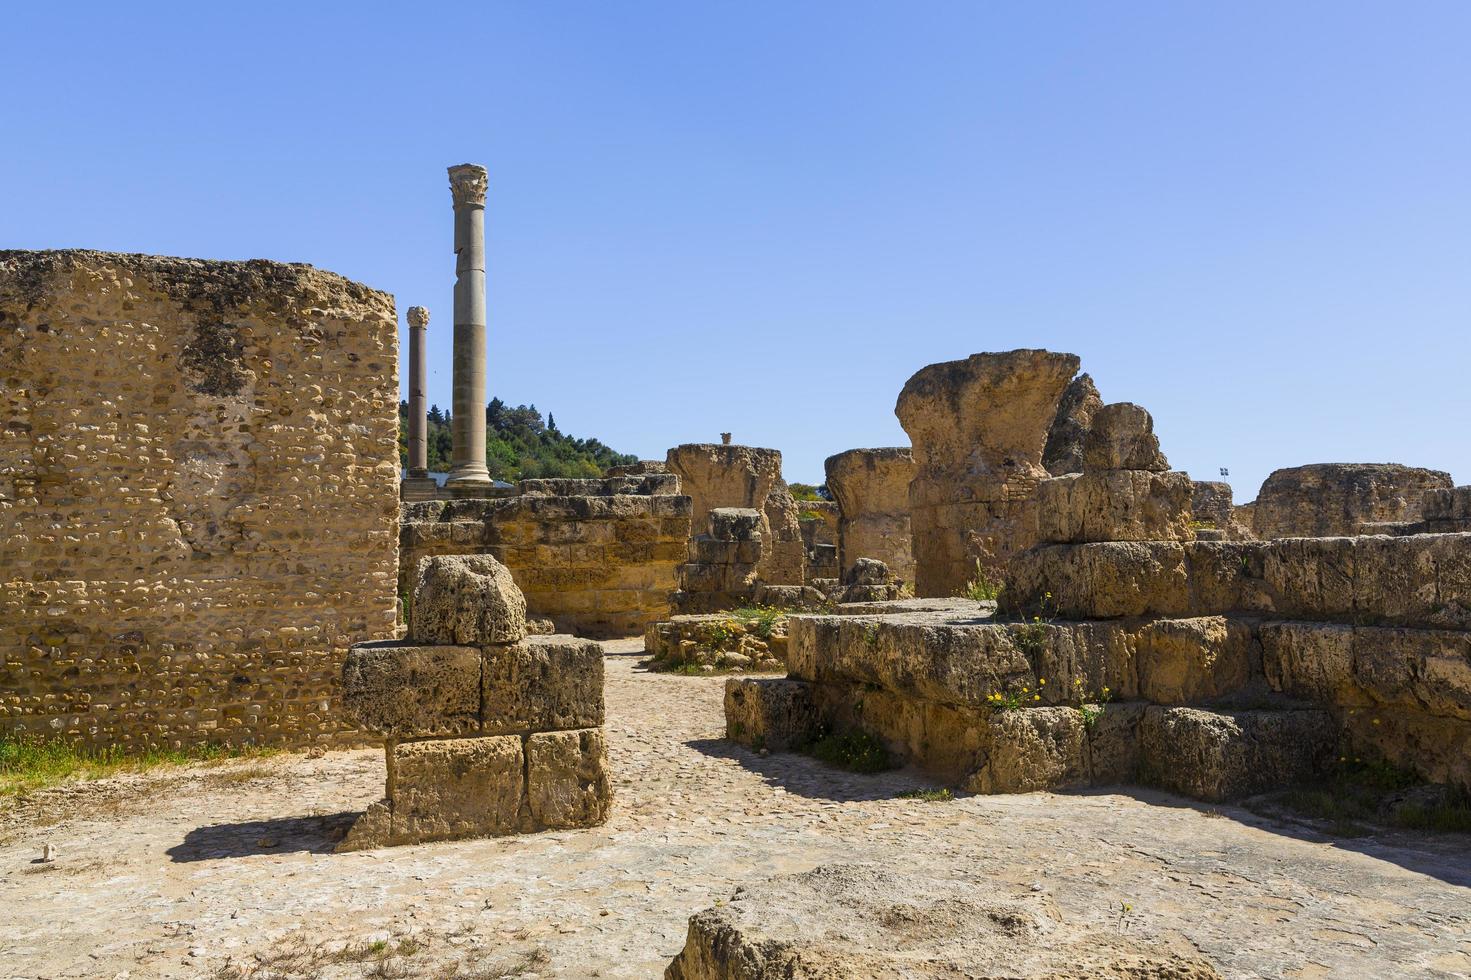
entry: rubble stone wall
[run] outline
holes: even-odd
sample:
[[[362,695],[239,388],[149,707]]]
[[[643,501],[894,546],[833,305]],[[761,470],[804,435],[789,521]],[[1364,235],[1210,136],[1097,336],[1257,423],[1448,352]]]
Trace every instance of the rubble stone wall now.
[[[340,671],[349,643],[392,635],[395,623],[398,374],[396,314],[392,297],[309,266],[260,261],[220,262],[77,251],[0,253],[0,731],[131,748],[209,743],[289,745],[354,738],[338,705]]]
[[[648,623],[669,617],[669,594],[677,587],[675,569],[687,559],[691,498],[680,494],[679,478],[665,473],[592,480],[525,480],[518,485],[519,493],[513,497],[415,503],[404,507],[400,537],[399,592],[407,597],[420,559],[431,554],[489,554],[508,567],[534,615],[552,619],[560,631],[595,637],[640,635]]]

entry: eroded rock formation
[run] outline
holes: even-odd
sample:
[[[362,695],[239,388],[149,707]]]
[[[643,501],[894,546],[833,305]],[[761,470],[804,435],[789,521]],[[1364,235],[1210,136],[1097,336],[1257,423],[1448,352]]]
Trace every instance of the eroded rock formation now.
[[[840,514],[838,532],[838,567],[847,569],[859,558],[873,558],[884,562],[902,582],[915,582],[915,565],[912,553],[909,488],[915,473],[914,457],[909,448],[851,449],[830,457],[825,462],[826,484],[838,504]]]
[[[998,573],[1010,556],[1036,543],[1036,485],[1050,475],[1041,460],[1064,391],[1077,373],[1080,361],[1075,355],[1038,350],[977,354],[965,360],[929,365],[909,378],[894,409],[911,440],[917,470],[909,490],[916,591],[921,596],[955,595],[976,573],[977,561]]]
[[[1043,466],[1054,476],[1083,471],[1083,447],[1095,413],[1104,405],[1090,375],[1084,373],[1073,379],[1065,390],[1048,434],[1043,456]]]

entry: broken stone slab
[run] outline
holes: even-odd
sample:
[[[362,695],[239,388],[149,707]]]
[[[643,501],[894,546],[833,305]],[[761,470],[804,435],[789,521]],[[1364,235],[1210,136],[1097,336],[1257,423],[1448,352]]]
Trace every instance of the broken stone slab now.
[[[1193,539],[1190,508],[1192,484],[1187,474],[1176,472],[1153,472],[1145,470],[1107,470],[1058,477],[1042,481],[1038,486],[1039,539],[1044,543],[1076,543],[1118,541],[1185,541]]]
[[[1060,980],[1094,977],[1218,980],[1222,975],[1189,941],[1175,933],[1135,931],[1126,934],[1101,922],[1089,926],[1069,920],[1049,894],[998,883],[981,872],[949,867],[940,873],[868,864],[831,865],[738,888],[730,900],[691,916],[684,948],[665,969],[664,980],[835,980],[976,978],[1050,978]]]
[[[603,733],[598,727],[578,730],[560,731],[533,734],[526,739],[527,799],[532,829],[566,829],[595,826],[605,822],[613,801],[613,794],[606,767],[606,748]]]
[[[1105,405],[1093,413],[1088,433],[1083,446],[1083,469],[1084,473],[1102,470],[1144,470],[1161,472],[1169,470],[1168,460],[1160,450],[1150,413],[1139,405],[1125,402]]]
[[[546,636],[532,636],[514,645],[484,647],[481,683],[482,732],[489,735],[600,727],[604,721],[604,665],[602,647],[595,641],[557,634]]]
[[[1200,800],[1219,803],[1319,777],[1338,749],[1338,729],[1328,712],[1316,709],[1276,711],[1257,710],[1221,712],[1185,707],[1149,707],[1139,724],[1141,779],[1147,783]]]
[[[818,729],[818,718],[810,684],[799,680],[762,678],[728,678],[724,695],[727,739],[757,750],[786,751],[800,748],[813,741]]]
[[[507,568],[493,557],[482,555],[430,555],[420,561],[410,614],[409,635],[416,643],[426,644],[485,645],[515,643],[526,636],[526,600]]]
[[[480,727],[481,650],[467,646],[423,646],[401,641],[383,641],[353,644],[344,662],[342,696],[344,710],[356,723],[369,732],[392,739],[401,739],[478,734]]]

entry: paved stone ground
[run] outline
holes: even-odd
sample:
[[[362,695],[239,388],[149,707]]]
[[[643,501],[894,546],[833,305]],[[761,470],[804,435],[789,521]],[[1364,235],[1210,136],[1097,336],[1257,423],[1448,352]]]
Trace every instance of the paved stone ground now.
[[[1239,977],[1446,977],[1471,975],[1471,842],[1464,837],[1329,840],[1304,829],[1142,791],[978,797],[936,804],[893,798],[926,782],[914,773],[850,776],[796,755],[757,756],[721,742],[723,679],[645,673],[629,641],[609,646],[608,733],[618,799],[612,820],[599,829],[335,855],[330,847],[351,813],[381,795],[382,751],[335,752],[316,758],[296,755],[119,779],[48,797],[0,818],[0,976],[656,977],[682,945],[689,914],[730,896],[736,884],[832,862],[894,861],[915,871],[956,863],[986,870],[1002,883],[1046,888],[1069,918],[1142,934],[1161,927],[1182,931],[1228,975]],[[61,850],[55,864],[31,864],[48,840]]]

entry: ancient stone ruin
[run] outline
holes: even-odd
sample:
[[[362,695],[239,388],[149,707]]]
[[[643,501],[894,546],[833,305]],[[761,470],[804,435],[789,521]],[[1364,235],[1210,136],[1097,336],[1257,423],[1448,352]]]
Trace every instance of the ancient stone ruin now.
[[[929,365],[911,377],[900,394],[895,411],[912,442],[916,469],[909,492],[916,593],[921,596],[952,596],[976,575],[978,563],[995,574],[1011,556],[1035,544],[1036,506],[1034,492],[1039,481],[1050,475],[1041,460],[1062,396],[1079,369],[1077,356],[1038,350],[1020,350],[1002,354],[977,354],[966,360]]]
[[[641,633],[648,622],[668,616],[678,567],[687,556],[691,499],[681,494],[677,476],[653,473],[597,479],[523,480],[510,495],[405,504],[399,531],[398,593],[409,599],[412,579],[422,558],[432,555],[487,554],[508,567],[536,617],[550,619],[558,629],[595,637],[613,637]]]
[[[263,261],[219,262],[82,251],[0,252],[0,550],[0,731],[120,747],[330,743],[353,737],[339,700],[340,665],[351,642],[391,636],[394,626],[398,500],[396,316],[392,297],[312,267]]]
[[[871,558],[884,562],[900,580],[912,584],[915,580],[915,567],[911,547],[909,488],[914,475],[914,457],[907,447],[875,449],[854,449],[829,457],[825,462],[826,484],[839,507],[839,568],[848,569],[858,558]]]
[[[1274,471],[1264,483],[1252,509],[1252,527],[1258,538],[1346,536],[1361,533],[1362,525],[1419,520],[1425,495],[1431,490],[1449,490],[1453,485],[1449,473],[1394,464],[1337,464],[1309,465]]]
[[[384,738],[388,773],[384,799],[369,806],[338,847],[340,851],[429,841],[592,826],[604,822],[613,800],[605,761],[602,648],[595,642],[564,635],[527,636],[525,600],[507,568],[488,555],[425,557],[419,566],[407,641],[354,644],[344,664],[344,708],[362,728]]]
[[[1464,521],[1461,491],[1433,489],[1425,497],[1425,521],[1396,528],[1397,536],[1295,538],[1265,541],[1198,540],[1191,510],[1199,486],[1167,465],[1146,410],[1123,402],[1095,409],[1081,448],[1081,472],[1011,484],[1006,509],[987,505],[958,520],[991,529],[989,540],[1023,544],[1005,563],[1000,622],[952,610],[796,617],[791,621],[787,679],[731,679],[726,694],[728,737],[771,750],[810,744],[827,731],[868,732],[894,753],[966,790],[991,793],[1142,781],[1205,800],[1229,799],[1310,778],[1340,754],[1367,755],[1414,771],[1429,781],[1471,789],[1471,540],[1460,534],[1416,533]],[[918,404],[961,405],[977,391],[1013,390],[1054,359],[1027,353],[950,364],[906,388],[911,419]],[[915,499],[959,501],[958,488],[980,486],[972,498],[992,501],[990,462],[1027,460],[1012,439],[1008,456],[977,446],[972,470],[920,468]],[[922,547],[914,532],[921,586],[957,575],[955,536],[946,547]],[[1046,405],[1028,415],[1033,423],[1052,414]],[[1048,391],[1060,388],[1053,373],[1043,384]]]

